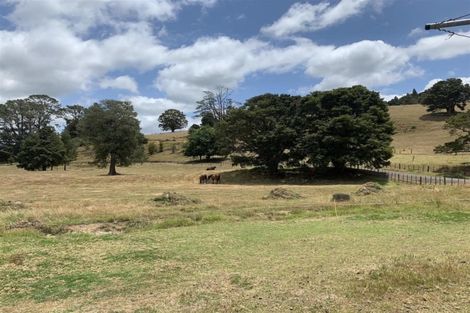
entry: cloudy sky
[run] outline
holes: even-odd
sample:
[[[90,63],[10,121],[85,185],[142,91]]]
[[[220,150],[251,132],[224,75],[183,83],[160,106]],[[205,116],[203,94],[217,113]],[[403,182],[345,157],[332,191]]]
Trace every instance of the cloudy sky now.
[[[470,2],[459,0],[337,0],[313,1],[269,0],[0,0],[0,101],[35,94],[46,94],[58,98],[64,105],[77,103],[87,106],[96,101],[107,98],[131,100],[139,114],[143,130],[147,133],[158,132],[156,119],[164,109],[177,108],[191,115],[203,91],[221,85],[234,89],[233,98],[241,102],[253,96],[267,92],[276,93],[306,94],[310,91],[362,84],[381,93],[384,98],[403,94],[415,88],[419,91],[438,79],[461,77],[470,81],[470,39],[447,35],[437,31],[423,31],[424,24],[461,16],[470,12]],[[470,34],[470,27],[454,30]]]

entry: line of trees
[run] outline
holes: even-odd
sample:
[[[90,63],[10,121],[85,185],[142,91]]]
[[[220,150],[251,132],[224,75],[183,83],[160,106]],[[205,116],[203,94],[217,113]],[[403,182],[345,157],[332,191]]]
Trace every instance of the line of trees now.
[[[28,170],[46,170],[61,165],[66,169],[67,164],[76,159],[78,145],[91,145],[94,152],[96,164],[103,167],[109,165],[109,175],[116,175],[116,165],[126,166],[145,159],[144,146],[146,140],[140,129],[139,121],[131,103],[126,101],[104,100],[87,108],[77,105],[61,107],[57,100],[45,95],[33,95],[23,99],[8,100],[5,104],[0,104],[0,162],[17,163],[18,167]],[[58,133],[52,124],[61,119],[66,122],[62,132]]]
[[[391,145],[394,128],[389,116],[387,104],[381,99],[379,94],[360,85],[349,88],[341,88],[329,91],[315,92],[304,97],[297,96],[265,94],[247,100],[245,104],[239,107],[230,106],[223,114],[213,114],[214,105],[201,110],[202,124],[191,127],[185,152],[189,156],[210,157],[214,155],[230,155],[234,164],[261,166],[272,172],[277,172],[282,164],[293,166],[308,164],[320,169],[332,166],[342,172],[347,166],[364,165],[379,168],[388,164],[392,153]]]

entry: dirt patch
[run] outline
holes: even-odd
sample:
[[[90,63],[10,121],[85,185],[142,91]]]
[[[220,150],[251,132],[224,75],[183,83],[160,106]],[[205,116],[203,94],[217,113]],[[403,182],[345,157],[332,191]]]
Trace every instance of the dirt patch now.
[[[99,223],[87,224],[71,225],[64,227],[67,232],[77,233],[92,234],[98,235],[113,234],[118,234],[124,232],[128,226],[128,222],[117,222],[115,223]]]
[[[0,212],[2,212],[10,210],[19,210],[26,209],[26,207],[22,202],[16,201],[8,201],[0,200]]]
[[[381,192],[383,189],[383,188],[380,184],[373,182],[368,182],[360,187],[356,192],[355,194],[357,195],[364,196],[373,194]]]
[[[45,234],[54,235],[60,234],[66,232],[64,226],[60,225],[56,226],[50,225],[46,225],[41,222],[38,220],[27,220],[25,221],[19,221],[15,223],[8,226],[7,229],[11,230],[18,229],[34,229]]]
[[[283,188],[276,188],[272,190],[268,193],[270,194],[262,198],[266,200],[271,199],[275,200],[280,199],[288,199],[286,200],[294,199],[298,199],[303,198],[301,195],[290,190]]]
[[[184,205],[197,204],[201,202],[200,200],[187,197],[183,195],[173,192],[166,192],[160,195],[159,195],[152,200],[158,205],[161,206],[169,206]]]

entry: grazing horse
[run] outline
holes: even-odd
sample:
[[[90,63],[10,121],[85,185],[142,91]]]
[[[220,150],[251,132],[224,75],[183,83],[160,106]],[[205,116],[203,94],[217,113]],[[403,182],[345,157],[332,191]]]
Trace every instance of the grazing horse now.
[[[200,176],[199,179],[199,183],[202,184],[207,184],[209,179],[207,175],[204,174]]]
[[[212,171],[216,169],[216,166],[211,166],[213,167],[209,167],[205,170],[209,171]]]
[[[208,176],[208,181],[209,179],[212,183],[213,184],[220,184],[221,176],[220,174],[213,174]]]

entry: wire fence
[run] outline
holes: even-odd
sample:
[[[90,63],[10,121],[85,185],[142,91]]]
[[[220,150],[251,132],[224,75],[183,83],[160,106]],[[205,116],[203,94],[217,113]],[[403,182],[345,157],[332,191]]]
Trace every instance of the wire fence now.
[[[456,178],[441,176],[436,176],[422,175],[413,173],[399,172],[392,171],[385,169],[377,169],[361,167],[356,167],[356,169],[364,172],[371,175],[379,176],[388,180],[396,182],[420,185],[435,185],[464,186],[470,184],[470,179],[464,178]]]

